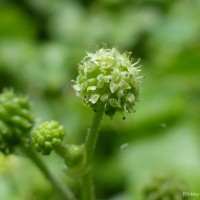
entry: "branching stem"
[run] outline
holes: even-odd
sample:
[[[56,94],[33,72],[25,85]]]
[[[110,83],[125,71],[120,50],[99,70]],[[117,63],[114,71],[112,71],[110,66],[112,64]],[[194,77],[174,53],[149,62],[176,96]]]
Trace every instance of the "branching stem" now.
[[[74,195],[69,188],[65,186],[52,174],[44,163],[38,156],[34,151],[33,149],[29,148],[24,148],[23,151],[33,162],[43,173],[47,179],[51,182],[54,187],[58,192],[61,196],[62,194],[63,199],[68,200],[75,200],[75,196]]]

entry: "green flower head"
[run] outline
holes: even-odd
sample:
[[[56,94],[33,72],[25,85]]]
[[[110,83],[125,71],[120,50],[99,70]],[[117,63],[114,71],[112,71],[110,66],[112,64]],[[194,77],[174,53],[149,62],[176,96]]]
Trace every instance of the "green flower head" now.
[[[38,126],[33,132],[32,137],[32,143],[34,147],[37,151],[42,153],[44,155],[49,155],[53,149],[61,145],[63,139],[65,135],[65,131],[64,127],[60,125],[57,121],[53,121],[47,121]]]
[[[30,105],[28,99],[25,97],[20,97],[16,95],[13,91],[14,90],[5,90],[4,92],[0,94],[0,149],[3,153],[7,154],[12,152],[16,146],[20,145],[24,145],[28,143],[30,130],[32,127],[34,123],[34,119],[30,110]]]
[[[145,200],[163,200],[167,199],[172,200],[187,200],[188,198],[187,196],[183,196],[183,191],[188,191],[185,183],[174,177],[167,175],[157,175],[150,181],[148,185],[146,185],[143,191],[144,199]]]
[[[130,53],[126,52],[122,54],[115,48],[110,49],[100,48],[94,53],[87,53],[87,56],[84,57],[78,69],[78,75],[75,81],[73,81],[73,86],[78,96],[81,96],[85,105],[89,106],[95,109],[98,104],[103,104],[105,109],[105,113],[111,116],[115,114],[116,111],[123,112],[134,112],[133,107],[138,98],[140,91],[140,87],[141,77],[137,76],[140,71],[140,66],[137,66],[139,61],[133,63],[130,57]]]

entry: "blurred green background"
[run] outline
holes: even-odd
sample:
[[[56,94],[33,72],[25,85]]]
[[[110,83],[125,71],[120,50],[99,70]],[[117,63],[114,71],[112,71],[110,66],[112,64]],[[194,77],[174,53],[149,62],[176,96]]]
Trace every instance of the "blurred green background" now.
[[[126,120],[121,120],[123,115],[119,114],[112,119],[105,116],[95,154],[94,171],[96,191],[99,200],[143,200],[143,187],[158,173],[171,174],[186,183],[189,191],[200,192],[200,36],[200,0],[194,0],[72,0],[0,0],[0,89],[7,88],[12,88],[20,94],[26,94],[31,98],[33,110],[37,119],[37,123],[51,119],[59,120],[68,130],[67,142],[81,144],[85,136],[85,132],[91,121],[93,112],[88,108],[83,106],[81,100],[76,97],[71,85],[71,80],[77,76],[77,66],[87,51],[94,49],[94,45],[105,43],[110,47],[117,46],[121,52],[126,51],[132,51],[135,59],[141,58],[142,68],[142,74],[146,77],[142,84],[142,91],[140,101],[136,106],[136,114],[125,114]],[[27,200],[57,199],[53,189],[38,170],[29,160],[21,157],[0,155],[0,200]],[[73,186],[72,180],[64,175],[64,163],[53,154],[49,157],[44,157],[44,159],[63,181]]]

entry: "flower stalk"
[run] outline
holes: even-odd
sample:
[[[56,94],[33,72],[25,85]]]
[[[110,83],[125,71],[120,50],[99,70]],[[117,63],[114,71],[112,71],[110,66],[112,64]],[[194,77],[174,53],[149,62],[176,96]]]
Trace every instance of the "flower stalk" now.
[[[60,194],[62,196],[63,200],[75,200],[75,197],[71,190],[57,179],[57,177],[53,175],[44,163],[39,157],[36,153],[32,148],[24,148],[26,147],[22,148],[23,153],[29,158],[31,159],[34,164],[38,167],[46,178],[50,181],[53,186],[56,191],[57,189],[58,194]]]
[[[95,198],[93,181],[92,176],[92,159],[94,151],[96,146],[98,135],[99,130],[101,122],[103,118],[105,110],[101,103],[99,104],[95,113],[94,116],[91,126],[91,127],[88,131],[85,142],[85,146],[87,155],[87,157],[86,174],[83,175],[81,179],[82,191],[82,200],[94,200]]]
[[[86,150],[87,154],[87,159],[90,164],[93,155],[94,149],[95,149],[98,136],[98,132],[100,128],[100,125],[104,115],[105,110],[102,104],[100,104],[95,111],[95,112],[91,126],[91,127],[88,131],[86,136],[85,145]]]

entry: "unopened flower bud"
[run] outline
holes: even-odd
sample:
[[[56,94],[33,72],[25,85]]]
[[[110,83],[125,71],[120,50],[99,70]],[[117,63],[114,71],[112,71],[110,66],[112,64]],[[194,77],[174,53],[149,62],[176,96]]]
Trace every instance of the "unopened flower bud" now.
[[[32,143],[34,147],[37,151],[42,153],[44,155],[49,155],[53,149],[61,145],[63,139],[65,135],[65,131],[64,127],[60,125],[57,121],[46,121],[40,125],[33,131],[32,138]]]
[[[25,97],[20,97],[15,94],[14,94],[13,90],[5,90],[4,92],[0,94],[0,149],[3,153],[7,154],[12,152],[16,146],[21,145],[25,145],[29,138],[30,129],[31,129],[34,123],[34,119],[32,114],[30,110],[30,104],[27,98]]]
[[[68,145],[67,147],[66,145],[65,158],[65,162],[70,170],[75,172],[80,170],[85,166],[86,162],[86,153],[85,149],[83,145],[79,146],[81,145]]]

